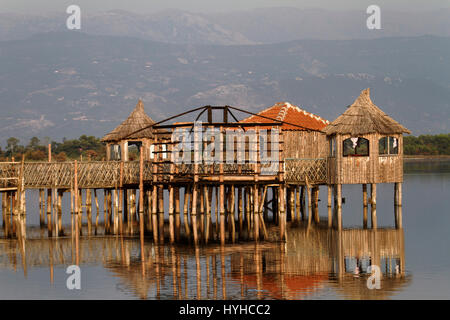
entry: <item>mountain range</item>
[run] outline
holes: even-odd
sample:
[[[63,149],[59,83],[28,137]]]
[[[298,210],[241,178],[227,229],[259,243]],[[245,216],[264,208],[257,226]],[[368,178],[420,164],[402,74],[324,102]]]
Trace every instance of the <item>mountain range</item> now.
[[[287,101],[329,120],[335,119],[366,88],[370,86],[373,102],[415,134],[449,132],[450,124],[450,38],[446,36],[378,37],[371,39],[309,40],[290,40],[294,35],[287,35],[275,42],[274,35],[259,33],[259,38],[248,28],[232,20],[228,28],[222,28],[221,14],[215,14],[214,19],[209,15],[202,26],[196,19],[189,39],[184,25],[188,22],[175,19],[183,31],[167,39],[159,29],[143,28],[141,34],[133,29],[130,21],[117,24],[131,26],[126,31],[120,27],[109,35],[100,35],[95,32],[73,31],[48,32],[33,34],[25,30],[20,36],[16,27],[0,33],[0,68],[0,134],[6,139],[11,136],[19,137],[24,143],[32,136],[56,139],[77,137],[83,134],[102,136],[127,117],[139,99],[144,101],[146,112],[157,121],[190,108],[206,105],[232,105],[256,112],[279,101]],[[250,15],[246,25],[252,25]],[[42,20],[42,25],[49,26],[48,22]],[[0,24],[8,24],[0,18]]]

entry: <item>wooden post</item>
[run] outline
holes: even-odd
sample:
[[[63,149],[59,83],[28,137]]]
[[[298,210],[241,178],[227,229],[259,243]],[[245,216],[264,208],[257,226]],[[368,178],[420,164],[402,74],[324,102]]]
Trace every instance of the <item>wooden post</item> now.
[[[223,151],[224,147],[223,132],[223,127],[220,127],[220,136],[219,140],[220,150],[219,148],[220,156],[219,170],[220,192],[220,239],[221,245],[225,245],[225,192],[224,179],[223,175],[224,173],[224,169],[223,165],[224,159]]]
[[[402,182],[398,182],[400,183],[397,183],[397,219],[398,223],[397,224],[397,228],[402,229]]]
[[[172,145],[169,146],[170,154],[170,172],[169,179],[170,179],[168,188],[169,194],[169,236],[170,240],[169,240],[171,244],[174,243],[175,239],[175,229],[176,229],[174,220],[175,206],[176,191],[173,186],[174,173],[175,174],[176,174],[175,169],[175,163],[174,152],[172,152]]]
[[[188,215],[190,196],[190,189],[187,185],[184,189],[184,201],[183,214],[183,218],[185,229],[186,236],[189,240],[190,238],[190,229],[188,219]]]
[[[307,193],[308,204],[307,206],[308,224],[308,228],[310,227],[312,218],[312,196],[311,189],[308,184],[306,187]]]
[[[158,188],[158,223],[159,231],[158,229],[159,237],[159,241],[162,245],[164,242],[164,188],[161,184]]]
[[[366,229],[368,224],[368,219],[367,215],[368,211],[368,207],[367,190],[367,184],[362,184],[363,200],[363,228]]]
[[[288,185],[286,188],[286,217],[287,221],[291,221],[292,220],[291,211],[291,189]]]
[[[158,193],[158,189],[156,184],[153,185],[152,198],[152,228],[154,243],[157,244],[159,239],[158,234],[158,222],[157,209]],[[156,179],[156,176],[153,178]]]
[[[254,191],[253,196],[253,201],[254,205],[253,206],[253,219],[254,223],[253,225],[254,239],[255,241],[259,241],[259,218],[258,214],[259,208],[259,188],[257,184],[255,184],[253,188]]]
[[[203,236],[204,238],[204,233],[205,227],[204,222],[205,224],[205,201],[207,197],[206,193],[204,192],[204,188],[203,186],[199,186],[199,199],[200,197],[199,205],[200,213],[199,232],[199,238],[200,242]]]
[[[235,198],[235,190],[234,185],[231,185],[230,189],[231,195],[230,200],[229,217],[229,221],[231,225],[231,239],[232,243],[235,243]]]
[[[300,186],[298,186],[294,189],[296,189],[296,211],[296,215],[295,219],[298,224],[300,222],[301,210],[300,193]]]
[[[240,187],[237,188],[238,196],[238,215],[239,233],[239,239],[242,239],[243,225],[243,205],[242,192],[242,188]]]
[[[225,187],[223,183],[221,183],[220,186],[220,233],[220,239],[221,245],[224,245],[225,243]]]
[[[332,187],[331,185],[327,185],[327,200],[328,218],[328,227],[331,228],[332,226]]]
[[[377,225],[376,206],[376,186],[378,186],[374,183],[372,183],[371,186],[371,215],[372,229],[377,229]]]
[[[306,212],[306,205],[305,188],[306,188],[305,186],[301,186],[300,195],[300,206],[301,218],[304,222],[306,220],[307,216],[305,210]]]
[[[320,192],[319,186],[315,186],[313,190],[314,190],[314,215],[315,223],[319,223],[320,221],[319,213],[318,209],[319,195],[319,190]]]
[[[39,202],[40,220],[40,225],[42,228],[45,224],[45,220],[44,209],[45,208],[44,201],[44,189],[39,189]]]
[[[96,213],[95,228],[95,234],[97,234],[98,227],[99,221],[99,204],[96,189],[94,189],[94,197],[96,209]]]
[[[59,235],[62,236],[64,235],[64,232],[62,224],[62,200],[64,192],[61,188],[59,191],[58,189],[58,225]]]
[[[144,204],[143,206],[144,198],[144,193],[143,174],[144,166],[143,162],[144,156],[143,147],[141,147],[140,154],[140,161],[139,182],[139,215],[140,237],[140,241],[142,250],[141,254],[141,258],[143,262],[145,259],[145,255],[143,251],[144,245]]]
[[[171,244],[175,242],[175,238],[174,213],[175,209],[174,208],[174,200],[175,196],[174,191],[174,187],[171,185],[169,185],[169,230],[169,234],[170,242]]]
[[[77,160],[75,160],[74,163],[74,193],[75,199],[74,197],[75,213],[75,233],[76,249],[76,253],[78,253],[78,249],[79,245],[78,246],[79,232],[79,225],[78,221],[79,217],[78,205],[79,207],[78,198],[79,193],[78,190],[78,171]],[[78,265],[78,260],[77,263]]]
[[[175,189],[175,238],[178,243],[180,240],[180,230],[181,226],[180,215],[180,209],[181,211],[180,204],[180,189],[181,188],[177,187]]]
[[[337,184],[337,220],[338,230],[342,230],[342,184]]]
[[[88,226],[88,234],[92,234],[92,193],[91,189],[86,189],[86,211]]]
[[[205,194],[206,204],[206,212],[205,223],[206,223],[204,231],[204,238],[206,245],[208,242],[210,234],[211,220],[211,199],[212,194],[209,187],[205,185],[203,191],[204,189],[203,193]]]
[[[245,204],[244,209],[245,207],[245,212],[247,231],[247,236],[249,239],[250,233],[250,229],[251,225],[250,220],[250,198],[249,189],[248,187],[244,187],[244,200]]]
[[[52,189],[47,189],[47,220],[48,236],[51,237],[52,235],[52,224],[51,214],[52,208],[51,209],[52,198]]]
[[[197,245],[198,243],[198,239],[197,220],[197,207],[198,189],[197,185],[194,184],[193,186],[192,205],[191,209],[192,225],[194,241],[194,245]]]
[[[273,222],[277,224],[278,224],[278,202],[277,189],[276,187],[272,187],[272,214]]]

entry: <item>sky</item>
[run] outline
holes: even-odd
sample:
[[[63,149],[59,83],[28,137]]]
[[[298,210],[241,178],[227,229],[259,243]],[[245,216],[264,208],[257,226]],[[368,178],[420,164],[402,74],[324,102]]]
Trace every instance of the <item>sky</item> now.
[[[304,9],[307,8],[319,8],[331,10],[358,10],[362,8],[367,8],[368,5],[375,4],[386,10],[405,11],[436,10],[444,8],[450,8],[450,0],[444,0],[339,0],[252,0],[166,0],[52,0],[0,0],[0,12],[34,13],[39,14],[49,12],[65,11],[68,6],[74,4],[89,12],[108,11],[106,10],[121,9],[141,13],[148,13],[155,12],[166,9],[179,9],[194,12],[210,12],[237,11],[265,7],[295,7]]]

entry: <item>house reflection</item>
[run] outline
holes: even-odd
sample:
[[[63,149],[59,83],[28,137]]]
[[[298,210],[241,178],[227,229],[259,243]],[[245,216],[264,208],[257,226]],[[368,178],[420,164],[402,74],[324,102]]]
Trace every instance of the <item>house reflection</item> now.
[[[0,243],[0,268],[22,269],[26,278],[28,269],[36,267],[47,267],[49,271],[49,281],[53,283],[53,271],[55,266],[67,266],[78,262],[82,269],[84,265],[100,265],[117,280],[116,289],[141,299],[297,299],[317,297],[359,299],[389,299],[411,282],[411,276],[405,272],[404,236],[403,229],[346,229],[339,231],[322,227],[309,228],[289,227],[287,241],[283,243],[264,242],[258,243],[247,243],[224,246],[193,247],[186,245],[167,246],[145,243],[143,249],[137,239],[118,236],[80,238],[77,253],[74,238],[40,239],[39,228],[28,230],[28,240],[5,240]],[[368,269],[369,265],[378,265],[381,271],[381,289],[368,289],[367,282],[369,276]]]

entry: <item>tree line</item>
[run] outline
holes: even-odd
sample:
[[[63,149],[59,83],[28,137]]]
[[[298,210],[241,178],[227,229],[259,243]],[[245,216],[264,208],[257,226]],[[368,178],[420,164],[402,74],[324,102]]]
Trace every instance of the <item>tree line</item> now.
[[[6,147],[4,151],[0,146],[0,160],[3,161],[10,160],[13,158],[17,161],[21,159],[24,154],[27,161],[47,161],[48,157],[48,144],[51,144],[52,161],[66,161],[83,158],[83,159],[100,160],[106,158],[106,147],[100,140],[100,139],[93,136],[82,135],[77,139],[72,139],[70,140],[63,138],[62,142],[50,141],[50,139],[45,137],[43,141],[36,137],[32,137],[29,142],[25,145],[20,144],[20,139],[11,136],[6,142]]]
[[[450,133],[446,134],[428,135],[412,136],[408,136],[404,137],[404,154],[409,155],[450,155]]]
[[[44,138],[42,142],[38,137],[32,137],[29,142],[25,145],[20,144],[20,139],[13,137],[7,138],[5,151],[0,146],[0,161],[11,160],[13,156],[16,161],[21,159],[24,154],[27,161],[46,161],[48,158],[48,144],[51,144],[52,160],[57,161],[67,161],[81,158],[95,160],[101,160],[106,158],[106,146],[97,138],[93,136],[82,135],[77,139],[70,139],[63,138],[62,142],[50,141],[50,138]],[[450,155],[450,133],[448,134],[427,135],[413,136],[404,136],[404,154],[409,155]],[[135,152],[130,149],[130,160],[136,158]]]

